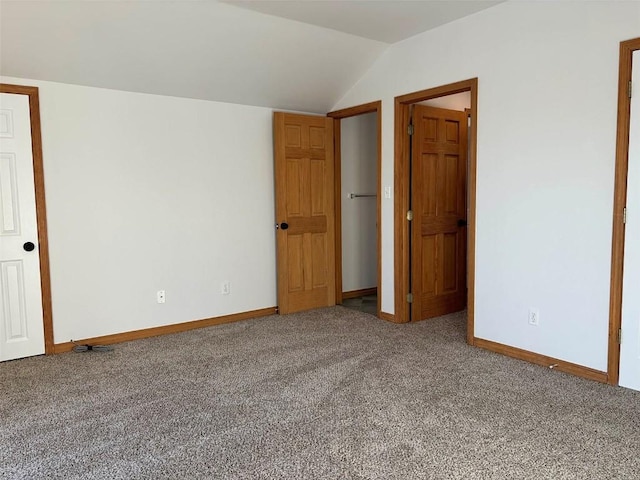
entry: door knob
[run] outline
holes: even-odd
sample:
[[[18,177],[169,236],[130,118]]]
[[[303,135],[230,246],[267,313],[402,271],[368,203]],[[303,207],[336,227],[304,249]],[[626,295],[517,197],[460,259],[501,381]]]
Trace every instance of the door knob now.
[[[457,222],[457,226],[459,227],[463,227],[467,225],[467,224],[466,220],[462,219],[459,219]]]
[[[288,223],[284,222],[283,221],[280,225],[280,229],[285,230],[287,230],[289,227]]]
[[[28,252],[34,251],[35,247],[34,243],[30,242],[25,242],[23,245],[23,249]]]

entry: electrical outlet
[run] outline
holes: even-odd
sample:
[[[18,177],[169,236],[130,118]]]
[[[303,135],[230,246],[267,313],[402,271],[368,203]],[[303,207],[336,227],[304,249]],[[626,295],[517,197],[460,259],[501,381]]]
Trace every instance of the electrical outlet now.
[[[164,290],[161,290],[157,291],[157,303],[162,304],[164,304],[166,300],[165,292]]]
[[[227,279],[226,281],[222,282],[221,287],[221,294],[225,295],[229,295],[230,293],[230,283]]]
[[[538,326],[539,324],[539,310],[535,308],[531,307],[529,310],[528,323],[533,326]]]

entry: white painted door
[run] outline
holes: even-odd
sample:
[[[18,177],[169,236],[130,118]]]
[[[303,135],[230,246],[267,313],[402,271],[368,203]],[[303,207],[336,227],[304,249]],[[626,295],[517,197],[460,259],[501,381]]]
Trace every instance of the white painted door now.
[[[640,50],[633,53],[632,80],[634,94],[631,100],[631,108],[628,173],[627,184],[627,217],[625,234],[622,315],[622,339],[620,357],[620,366],[619,385],[640,391]]]
[[[44,341],[43,310],[42,306],[38,241],[29,101],[28,95],[0,93],[0,288],[0,361],[41,354],[45,352]]]

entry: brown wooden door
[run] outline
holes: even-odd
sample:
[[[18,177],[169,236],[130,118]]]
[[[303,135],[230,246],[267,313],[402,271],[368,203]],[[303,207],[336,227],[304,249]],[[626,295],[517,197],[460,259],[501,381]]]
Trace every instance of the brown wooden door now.
[[[335,305],[334,184],[333,133],[333,118],[275,112],[274,119],[276,222],[279,226],[277,233],[277,260],[278,302],[279,312],[285,314],[319,307]]]
[[[411,207],[413,214],[411,239],[412,247],[411,273],[413,299],[411,319],[417,321],[463,310],[466,305],[466,186],[467,154],[467,113],[419,105],[415,105],[413,113],[412,160]]]

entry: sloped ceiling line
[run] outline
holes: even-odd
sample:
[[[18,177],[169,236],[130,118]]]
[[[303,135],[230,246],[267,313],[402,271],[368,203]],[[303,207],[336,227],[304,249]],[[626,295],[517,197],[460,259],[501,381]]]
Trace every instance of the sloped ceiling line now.
[[[0,75],[144,93],[183,97],[325,114],[357,81],[387,48],[388,43],[359,36],[355,27],[389,11],[378,7],[384,4],[395,3],[400,12],[410,4],[440,4],[444,2],[340,2],[339,16],[329,2],[285,2],[293,13],[305,10],[314,13],[320,3],[332,9],[333,21],[351,18],[351,28],[334,24],[332,29],[261,13],[234,6],[253,2],[236,2],[232,5],[220,2],[148,1],[111,2],[93,1],[1,1],[0,6]],[[400,19],[394,29],[410,22]],[[452,3],[496,3],[492,2],[445,2]],[[366,21],[355,22],[355,14]],[[283,3],[265,1],[259,5]],[[370,25],[376,26],[376,20],[370,20]],[[450,13],[458,8],[448,7]]]

